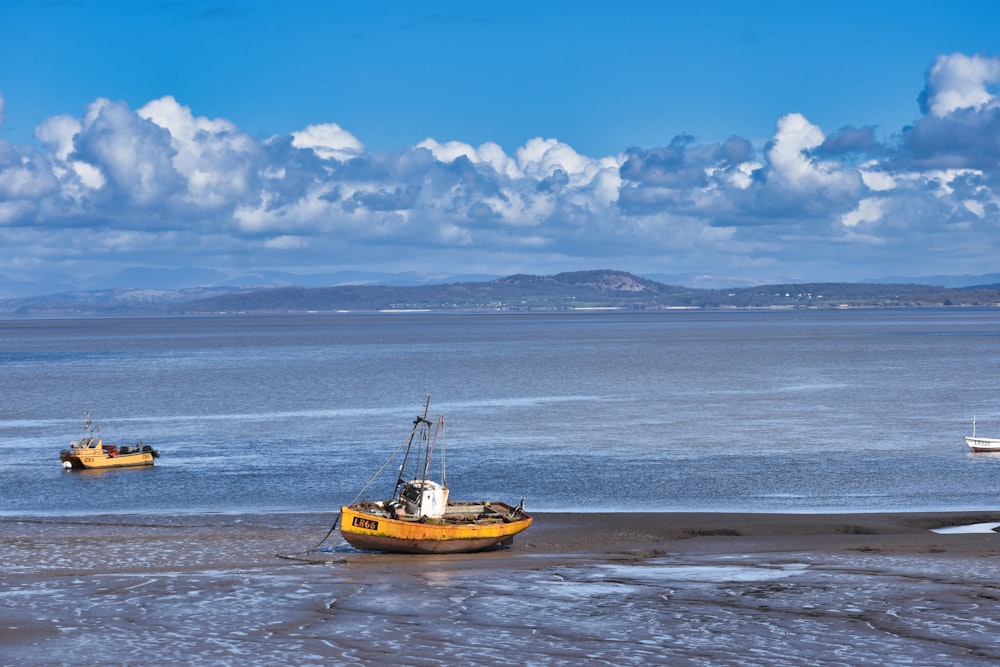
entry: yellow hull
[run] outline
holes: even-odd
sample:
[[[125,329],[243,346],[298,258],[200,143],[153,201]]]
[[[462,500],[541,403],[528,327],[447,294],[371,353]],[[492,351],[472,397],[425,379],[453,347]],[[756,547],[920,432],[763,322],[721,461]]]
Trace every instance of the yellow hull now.
[[[496,502],[487,504],[459,503],[450,504],[443,518],[422,520],[393,518],[369,505],[345,506],[341,508],[341,532],[346,541],[357,549],[406,553],[461,553],[487,550],[512,543],[513,536],[529,527],[532,521],[530,516],[503,503]]]
[[[155,457],[149,452],[140,452],[129,454],[121,454],[114,456],[98,452],[88,452],[79,454],[73,453],[65,454],[60,457],[64,464],[68,462],[73,469],[99,469],[140,466],[153,466]]]

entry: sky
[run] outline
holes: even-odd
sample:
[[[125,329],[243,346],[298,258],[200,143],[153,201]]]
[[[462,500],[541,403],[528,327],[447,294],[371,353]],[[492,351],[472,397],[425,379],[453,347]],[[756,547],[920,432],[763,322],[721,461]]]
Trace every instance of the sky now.
[[[992,2],[561,2],[358,2],[6,0],[0,12],[0,293],[81,288],[124,269],[213,269],[229,276],[258,270],[316,274],[345,271],[414,272],[430,276],[537,274],[604,268],[657,276],[709,276],[756,282],[858,281],[892,276],[975,275],[996,272],[1000,231],[1000,3]]]

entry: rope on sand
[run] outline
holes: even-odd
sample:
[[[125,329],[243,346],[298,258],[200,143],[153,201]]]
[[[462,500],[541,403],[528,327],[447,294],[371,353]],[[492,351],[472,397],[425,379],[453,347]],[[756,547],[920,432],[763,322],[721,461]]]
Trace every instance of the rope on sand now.
[[[284,559],[298,561],[313,564],[337,564],[347,562],[347,559],[343,558],[328,558],[306,557],[304,556],[310,552],[303,552],[303,554],[276,554],[276,557]]]
[[[369,480],[350,503],[348,503],[349,506],[355,504],[361,497],[372,483],[378,478],[399,452],[399,451],[408,444],[405,440],[390,456],[383,465]],[[301,553],[304,555],[317,552],[322,545],[326,542],[333,533],[340,521],[342,512],[338,512],[337,516],[331,527],[327,533],[312,549],[305,550]],[[303,558],[299,556],[277,554],[278,557],[294,560],[300,560],[308,562],[326,563],[331,562],[343,562],[343,560],[325,561],[315,560],[311,558]]]

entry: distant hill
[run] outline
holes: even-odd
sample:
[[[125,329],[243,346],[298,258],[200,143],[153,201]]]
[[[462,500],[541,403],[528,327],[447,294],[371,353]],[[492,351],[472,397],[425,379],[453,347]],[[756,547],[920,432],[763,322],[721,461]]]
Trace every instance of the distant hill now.
[[[490,281],[413,286],[349,285],[321,288],[280,288],[213,297],[173,305],[170,311],[180,313],[211,312],[307,311],[452,310],[541,310],[607,307],[642,307],[666,303],[669,296],[692,292],[689,288],[671,287],[619,271],[584,271],[550,276],[515,275]]]
[[[194,289],[240,288],[253,287],[257,288],[294,286],[303,287],[319,287],[354,284],[407,285],[423,285],[496,279],[498,275],[407,272],[341,271],[317,273],[295,273],[283,271],[251,270],[236,273],[195,267],[171,268],[135,266],[113,273],[88,278],[67,274],[53,274],[44,282],[35,282],[22,275],[5,272],[0,267],[0,299],[31,298],[73,293],[93,292],[154,290],[160,292]]]
[[[0,316],[13,317],[76,317],[154,315],[168,314],[169,307],[174,304],[193,301],[221,294],[237,294],[244,291],[252,291],[256,288],[221,288],[160,289],[109,289],[89,291],[58,293],[44,296],[6,299],[0,299]]]
[[[616,270],[591,270],[544,276],[521,274],[491,280],[417,285],[341,285],[330,287],[233,287],[223,286],[170,290],[98,290],[0,301],[0,315],[10,317],[65,317],[155,315],[191,315],[225,313],[368,312],[399,310],[493,312],[564,311],[593,309],[662,310],[668,309],[900,307],[959,306],[1000,306],[1000,284],[973,288],[952,288],[915,284],[829,283],[781,284],[722,289],[703,289],[668,285]]]
[[[155,291],[161,293],[200,289],[241,291],[245,288],[264,289],[270,287],[325,287],[351,285],[414,286],[493,281],[502,277],[497,275],[438,272],[389,272],[344,270],[314,273],[248,269],[240,271],[193,267],[171,268],[143,266],[133,266],[116,272],[88,277],[63,273],[52,273],[41,278],[13,272],[0,267],[0,309],[5,301],[62,295],[80,295],[92,293]],[[725,290],[777,284],[800,284],[805,281],[796,278],[775,276],[767,278],[711,273],[644,273],[641,277],[663,284],[692,288]],[[978,275],[905,277],[899,276],[866,279],[860,282],[884,284],[914,284],[958,288],[1000,284],[1000,273]],[[92,301],[91,297],[83,296],[82,301]]]
[[[829,283],[771,285],[726,289],[700,289],[667,285],[619,271],[594,270],[562,273],[553,276],[515,275],[490,281],[402,287],[378,286],[345,286],[321,288],[282,288],[221,295],[172,305],[168,310],[174,313],[379,311],[394,310],[541,311],[607,308],[650,310],[680,308],[873,307],[950,306],[1000,306],[1000,291],[997,287],[978,289],[954,289],[921,285]]]
[[[878,283],[906,283],[917,282],[926,285],[956,288],[985,287],[1000,285],[1000,273],[992,273],[990,274],[953,276],[943,275],[921,276],[919,280],[902,278],[897,276],[870,280],[865,282]]]

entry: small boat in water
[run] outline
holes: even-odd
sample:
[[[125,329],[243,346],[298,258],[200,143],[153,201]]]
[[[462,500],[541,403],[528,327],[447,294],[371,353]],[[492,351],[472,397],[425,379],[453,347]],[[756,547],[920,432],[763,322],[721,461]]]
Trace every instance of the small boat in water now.
[[[423,415],[415,419],[409,436],[380,470],[384,470],[405,446],[406,450],[392,497],[388,500],[364,502],[342,506],[340,520],[341,534],[348,543],[361,550],[407,553],[462,553],[488,550],[511,544],[514,536],[531,526],[532,519],[523,509],[523,497],[516,507],[500,502],[455,502],[450,500],[444,463],[444,417],[439,415],[436,423],[427,419],[429,396]],[[435,446],[440,439],[442,450],[442,482],[428,480],[428,472]]]
[[[976,434],[976,421],[974,418],[973,423],[973,434],[970,436],[964,436],[965,442],[973,452],[1000,452],[1000,438],[994,438],[978,437]]]
[[[158,451],[140,441],[133,445],[122,445],[104,444],[98,428],[95,437],[95,429],[88,414],[85,422],[86,436],[70,443],[70,448],[60,452],[60,459],[65,469],[101,469],[140,466],[152,466],[155,458],[159,457]]]

